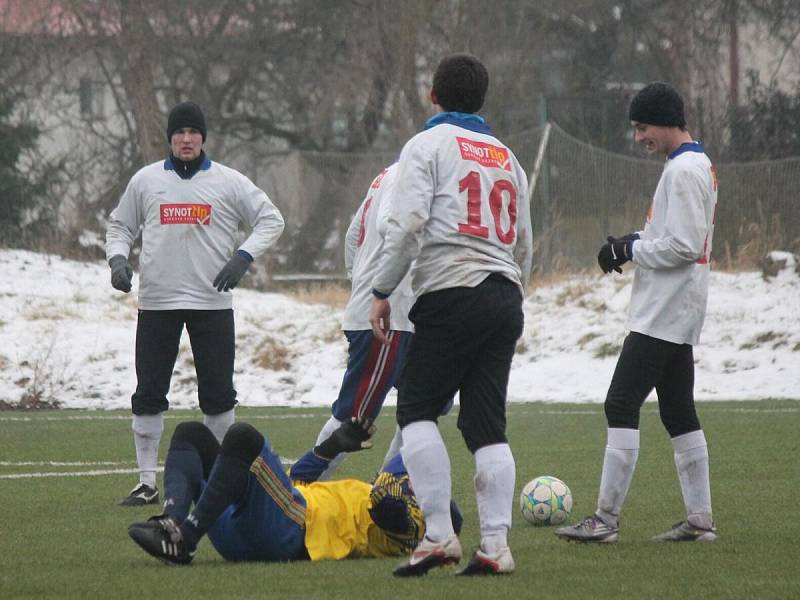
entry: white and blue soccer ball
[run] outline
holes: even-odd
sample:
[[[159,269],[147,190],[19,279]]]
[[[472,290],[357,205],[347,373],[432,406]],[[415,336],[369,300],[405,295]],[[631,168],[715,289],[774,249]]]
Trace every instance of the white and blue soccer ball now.
[[[572,510],[573,500],[569,487],[560,479],[550,476],[539,476],[528,482],[523,488],[520,495],[520,507],[522,514],[527,521],[538,526],[558,525],[567,521]]]

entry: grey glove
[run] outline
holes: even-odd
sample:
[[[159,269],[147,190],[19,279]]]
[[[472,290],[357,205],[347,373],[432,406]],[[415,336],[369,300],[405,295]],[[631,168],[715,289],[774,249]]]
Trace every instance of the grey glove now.
[[[238,283],[249,267],[250,263],[247,259],[242,256],[237,251],[233,256],[218,274],[215,278],[212,285],[220,292],[229,290],[235,288]]]
[[[345,452],[353,452],[372,447],[373,443],[371,438],[376,429],[371,419],[352,417],[350,421],[345,421],[324,441],[313,449],[314,455],[327,460],[332,460],[339,454]]]
[[[131,291],[133,271],[126,257],[119,255],[115,255],[109,259],[109,265],[111,268],[111,281],[112,287],[120,291],[127,293]]]

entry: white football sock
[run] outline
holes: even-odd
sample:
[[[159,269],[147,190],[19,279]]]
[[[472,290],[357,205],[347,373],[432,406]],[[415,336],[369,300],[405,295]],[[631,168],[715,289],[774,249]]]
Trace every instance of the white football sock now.
[[[163,412],[155,415],[133,415],[132,426],[138,466],[140,471],[140,482],[156,489],[156,475],[159,446],[164,427],[163,420]]]
[[[381,470],[385,469],[388,464],[400,453],[402,442],[402,436],[400,428],[397,426],[392,440],[383,461]]]
[[[609,526],[618,527],[619,523],[619,515],[630,486],[638,457],[640,442],[640,431],[635,429],[615,428],[608,428],[607,444],[604,457],[596,514]]]
[[[234,424],[235,420],[235,413],[233,408],[228,411],[214,415],[204,415],[204,423],[211,431],[217,439],[220,444],[221,444],[224,437],[230,426]]]
[[[340,421],[333,416],[331,416],[321,429],[316,440],[315,447],[326,440],[342,425],[342,421]],[[330,461],[329,465],[319,476],[317,480],[320,481],[328,480],[343,462],[348,453],[340,453]]]
[[[476,470],[474,478],[474,485],[478,508],[481,538],[481,547],[484,552],[492,555],[507,546],[507,533],[511,526],[515,483],[515,463],[510,447],[506,442],[483,447],[477,450],[474,455]]]
[[[330,437],[332,433],[340,427],[343,421],[340,421],[333,416],[331,416],[326,422],[321,429],[319,433],[315,442],[315,446],[319,445]]]
[[[709,529],[713,526],[711,503],[709,469],[709,458],[706,440],[702,430],[698,430],[672,438],[674,457],[687,514],[688,521],[696,527]]]
[[[403,442],[401,453],[410,478],[411,485],[426,521],[426,537],[433,541],[443,541],[454,533],[450,512],[451,490],[451,468],[448,454],[437,425],[431,421],[420,421],[409,424],[401,430]]]

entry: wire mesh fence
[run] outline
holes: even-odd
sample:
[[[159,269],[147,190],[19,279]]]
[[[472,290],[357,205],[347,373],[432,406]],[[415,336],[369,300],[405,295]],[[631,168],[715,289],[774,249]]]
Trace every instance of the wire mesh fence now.
[[[541,164],[531,198],[535,246],[535,268],[537,273],[572,271],[594,267],[597,250],[607,235],[619,235],[641,229],[664,164],[660,158],[641,158],[609,152],[575,138],[553,123],[543,148],[543,128],[532,129],[504,139],[531,177],[538,153],[543,149]],[[398,157],[396,153],[346,154],[342,153],[296,152],[284,156],[275,168],[264,172],[264,186],[284,212],[288,224],[273,265],[273,273],[341,274],[343,267],[343,240],[349,221],[365,194],[372,178]],[[716,164],[720,187],[713,256],[717,268],[744,269],[756,267],[766,252],[776,249],[800,251],[800,157],[772,162]]]
[[[532,206],[537,264],[540,271],[569,270],[593,266],[597,250],[607,235],[620,235],[643,228],[645,217],[663,167],[661,159],[642,159],[609,152],[579,141],[554,124],[544,155],[544,163],[533,195]],[[752,163],[718,164],[719,196],[714,238],[713,259],[720,268],[753,268],[767,251],[778,249],[800,251],[800,157],[781,160]]]

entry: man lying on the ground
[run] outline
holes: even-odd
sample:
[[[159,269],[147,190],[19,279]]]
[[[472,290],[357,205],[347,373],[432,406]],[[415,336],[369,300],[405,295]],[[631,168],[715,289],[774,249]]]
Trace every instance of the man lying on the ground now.
[[[287,474],[268,440],[248,423],[237,423],[230,428],[220,445],[209,429],[200,422],[180,423],[174,432],[166,459],[164,475],[164,512],[145,521],[132,524],[128,531],[132,539],[149,554],[170,565],[183,565],[191,562],[202,537],[207,534],[212,544],[224,559],[234,561],[273,561],[341,559],[351,557],[408,555],[423,537],[426,525],[410,486],[407,473],[399,455],[382,469],[372,484],[358,480],[316,481],[332,459],[342,452],[351,452],[370,447],[374,428],[370,422],[354,419],[344,423],[329,438],[302,457]],[[454,528],[460,530],[462,517],[454,502],[451,507]]]

